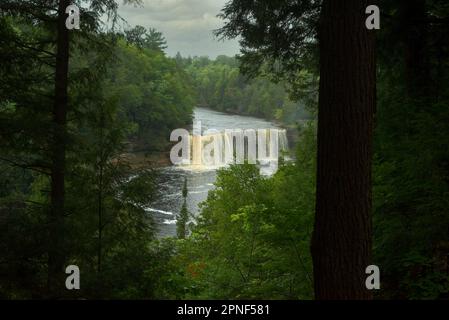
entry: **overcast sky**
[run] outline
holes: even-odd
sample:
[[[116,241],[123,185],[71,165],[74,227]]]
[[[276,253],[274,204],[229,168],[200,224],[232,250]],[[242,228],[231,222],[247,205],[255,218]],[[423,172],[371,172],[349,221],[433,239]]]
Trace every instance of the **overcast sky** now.
[[[168,48],[166,50],[168,55],[173,56],[179,51],[184,56],[207,56],[214,58],[218,55],[236,55],[239,51],[239,46],[236,40],[219,41],[213,36],[212,31],[218,28],[223,24],[222,20],[216,17],[224,5],[229,0],[143,0],[143,6],[121,5],[119,9],[119,14],[132,26],[141,25],[147,28],[152,27],[157,29],[163,33],[167,41]]]

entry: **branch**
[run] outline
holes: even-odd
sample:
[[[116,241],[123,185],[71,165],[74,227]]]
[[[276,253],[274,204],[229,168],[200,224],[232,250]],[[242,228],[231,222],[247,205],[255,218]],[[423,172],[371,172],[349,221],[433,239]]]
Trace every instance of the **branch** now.
[[[49,167],[41,164],[33,164],[19,163],[12,160],[0,157],[0,161],[2,161],[6,162],[15,167],[19,167],[21,168],[35,171],[45,175],[49,175],[50,173],[41,169],[49,169]]]

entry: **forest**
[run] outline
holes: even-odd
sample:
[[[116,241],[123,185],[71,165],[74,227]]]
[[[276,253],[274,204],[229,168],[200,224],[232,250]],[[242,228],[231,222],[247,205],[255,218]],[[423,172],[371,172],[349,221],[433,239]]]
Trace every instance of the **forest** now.
[[[214,35],[221,39],[239,39],[241,53],[236,56],[168,56],[165,35],[152,27],[126,25],[117,12],[118,1],[104,0],[75,1],[63,0],[1,0],[0,5],[0,299],[188,299],[277,299],[281,300],[426,299],[449,299],[449,3],[444,0],[377,0],[382,13],[380,30],[367,30],[365,8],[372,3],[364,0],[348,0],[341,4],[330,0],[228,1],[219,15],[224,24]],[[281,157],[279,170],[269,177],[261,174],[256,164],[232,165],[218,170],[214,186],[194,217],[185,204],[191,193],[185,180],[180,191],[185,203],[177,214],[177,237],[159,237],[156,224],[148,209],[162,196],[158,188],[158,165],[150,161],[136,166],[131,155],[144,154],[150,158],[166,156],[170,148],[170,131],[190,127],[197,106],[229,114],[262,118],[294,131],[296,143],[287,161]],[[381,273],[381,289],[372,291],[365,288],[366,266],[378,265]],[[74,2],[81,9],[80,30],[66,29],[66,8]],[[75,264],[81,271],[81,289],[66,290],[66,266]]]
[[[239,61],[235,57],[219,56],[214,60],[204,57],[183,58],[179,53],[175,58],[176,62],[185,70],[190,77],[197,99],[196,105],[224,112],[254,116],[267,119],[279,121],[285,125],[294,125],[298,119],[313,119],[307,107],[308,100],[304,99],[300,101],[291,97],[288,85],[285,81],[281,83],[272,81],[269,74],[264,74],[260,76],[251,78],[240,72]],[[313,81],[313,75],[304,70],[301,74],[305,85]],[[313,98],[312,92],[308,97]]]

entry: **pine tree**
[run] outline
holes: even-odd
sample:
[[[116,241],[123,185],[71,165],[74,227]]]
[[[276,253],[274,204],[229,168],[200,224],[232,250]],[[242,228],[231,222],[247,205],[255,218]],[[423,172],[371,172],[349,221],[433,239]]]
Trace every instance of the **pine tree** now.
[[[187,208],[187,199],[188,193],[187,182],[187,178],[185,178],[183,187],[182,192],[183,200],[183,204],[179,216],[178,214],[177,225],[177,234],[179,239],[185,239],[188,235],[188,228],[189,212]]]

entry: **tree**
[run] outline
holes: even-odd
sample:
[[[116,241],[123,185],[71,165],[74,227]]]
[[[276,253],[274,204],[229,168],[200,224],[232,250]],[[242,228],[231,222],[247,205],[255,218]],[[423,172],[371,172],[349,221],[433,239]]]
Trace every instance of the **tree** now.
[[[320,82],[318,128],[317,184],[315,224],[312,245],[312,253],[314,265],[314,275],[315,295],[317,299],[368,299],[372,296],[365,286],[365,268],[371,264],[372,236],[371,170],[372,156],[373,122],[376,92],[374,35],[365,28],[364,9],[369,5],[368,1],[351,0],[340,4],[333,1],[324,1],[321,16],[319,36],[320,48]]]
[[[254,76],[258,74],[265,68],[275,75],[293,82],[298,77],[298,71],[305,67],[305,62],[313,60],[317,45],[316,41],[317,25],[321,8],[321,0],[289,1],[285,0],[279,1],[249,1],[235,0],[227,3],[219,16],[226,21],[224,27],[216,31],[217,36],[232,38],[240,37],[241,53],[241,68],[245,74]]]
[[[151,50],[159,51],[163,52],[167,47],[167,43],[162,33],[153,28],[149,28],[145,40],[145,46]]]
[[[24,52],[30,56],[33,62],[33,70],[45,70],[45,80],[52,76],[52,95],[42,89],[48,89],[46,85],[36,86],[35,80],[30,80],[35,87],[26,94],[27,99],[18,98],[13,104],[17,105],[21,108],[28,107],[39,115],[39,119],[45,119],[45,124],[40,131],[33,132],[28,125],[20,134],[26,136],[28,154],[26,158],[33,158],[41,149],[45,149],[46,163],[39,165],[46,168],[40,172],[50,176],[49,206],[46,211],[47,215],[48,236],[47,243],[47,289],[50,297],[59,297],[65,290],[63,278],[64,274],[67,229],[65,223],[67,214],[65,206],[66,202],[65,190],[68,135],[67,115],[70,110],[69,105],[69,89],[71,82],[69,72],[70,46],[76,44],[71,40],[76,38],[78,46],[82,47],[80,39],[89,42],[90,37],[99,30],[99,13],[108,13],[114,20],[116,16],[116,2],[105,0],[84,2],[85,8],[80,8],[83,16],[82,23],[82,31],[74,31],[69,40],[69,31],[66,26],[67,13],[66,9],[72,2],[68,0],[53,1],[49,5],[48,1],[23,1],[10,0],[0,3],[0,9],[25,30],[20,33],[15,30],[10,34],[16,33],[21,35],[8,39]],[[46,108],[39,110],[34,104],[41,103],[44,96],[53,105],[50,118]],[[26,168],[28,164],[23,160],[22,166]],[[7,93],[1,97],[9,100]],[[24,124],[19,121],[15,125],[20,126]],[[43,146],[39,145],[39,140],[44,141]],[[30,167],[36,170],[36,164]]]
[[[197,57],[190,62],[179,55],[176,55],[177,65],[183,66],[192,79],[192,82],[197,91],[198,101],[198,105],[222,111],[256,116],[263,117],[267,119],[273,119],[278,115],[278,120],[283,121],[284,124],[292,125],[299,119],[307,118],[302,97],[300,102],[292,101],[289,93],[286,89],[290,86],[284,81],[279,83],[274,83],[265,76],[260,76],[253,78],[247,78],[240,71],[238,67],[239,62],[236,57],[219,56],[214,60],[207,60],[206,66],[199,62]]]
[[[183,199],[183,203],[180,214],[178,215],[177,224],[177,234],[179,239],[184,239],[187,237],[188,233],[188,227],[189,213],[187,208],[187,204],[186,202],[188,194],[187,181],[185,178],[182,193]]]
[[[147,29],[142,26],[138,25],[133,28],[129,30],[125,31],[125,36],[128,43],[135,45],[140,48],[144,48],[149,49],[154,51],[163,52],[167,48],[165,39],[162,33],[153,28]]]
[[[449,70],[448,66],[449,46],[447,35],[449,28],[449,9],[446,2],[438,0],[381,1],[382,15],[382,25],[378,39],[378,102],[376,116],[374,179],[374,263],[382,268],[382,290],[377,294],[383,299],[446,299],[449,292],[449,276],[447,265],[449,214],[446,201],[449,188],[448,177],[449,168],[448,139],[448,88]]]
[[[227,21],[218,34],[230,38],[241,37],[243,70],[251,74],[257,74],[265,64],[272,72],[294,83],[306,61],[311,61],[318,43],[320,51],[319,61],[320,69],[320,85],[317,186],[315,228],[312,249],[314,265],[315,298],[320,299],[331,299],[370,298],[369,294],[363,286],[364,272],[370,261],[371,249],[371,151],[373,118],[375,99],[375,72],[373,35],[369,35],[365,27],[365,10],[368,5],[367,1],[347,1],[343,3],[334,1],[243,1],[233,0],[226,5],[221,16]],[[321,14],[320,28],[316,28]]]
[[[53,149],[51,173],[51,198],[49,223],[50,227],[50,240],[53,244],[50,248],[48,258],[48,286],[50,294],[54,294],[58,291],[57,287],[62,286],[63,282],[64,259],[63,255],[64,249],[64,217],[65,171],[66,141],[66,129],[68,102],[68,83],[69,61],[69,31],[65,25],[67,16],[65,10],[70,4],[70,0],[59,0],[58,4],[56,58],[54,86],[53,131]]]
[[[116,97],[120,106],[122,121],[130,123],[133,128],[128,135],[132,149],[139,151],[149,151],[154,150],[163,151],[169,143],[168,138],[173,128],[178,128],[190,123],[194,104],[192,87],[189,82],[186,73],[178,67],[173,59],[167,57],[162,53],[150,50],[143,50],[120,39],[116,44],[114,52],[120,62],[109,66],[107,71],[108,83],[108,90],[112,96]]]

